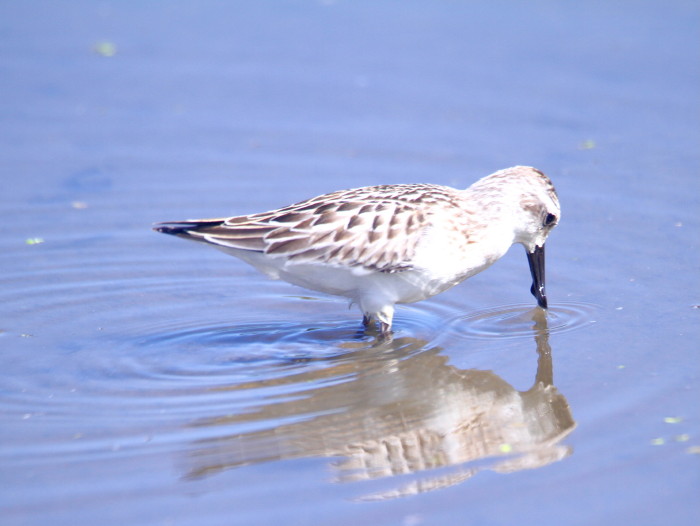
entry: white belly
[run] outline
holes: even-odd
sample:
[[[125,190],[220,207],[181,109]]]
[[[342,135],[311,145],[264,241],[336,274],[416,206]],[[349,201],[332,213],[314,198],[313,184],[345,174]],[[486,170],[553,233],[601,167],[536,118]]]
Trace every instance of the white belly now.
[[[389,273],[367,270],[360,267],[342,267],[313,263],[295,263],[284,258],[271,258],[261,253],[228,248],[219,246],[221,250],[242,259],[273,279],[280,279],[305,288],[335,295],[346,297],[371,309],[370,303],[381,305],[399,303],[412,303],[431,297],[459,283],[468,276],[437,276],[426,270],[411,270]]]

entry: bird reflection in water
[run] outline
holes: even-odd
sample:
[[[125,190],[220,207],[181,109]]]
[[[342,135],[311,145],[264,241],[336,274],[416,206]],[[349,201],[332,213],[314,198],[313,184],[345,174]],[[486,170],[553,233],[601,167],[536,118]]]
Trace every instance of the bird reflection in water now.
[[[232,386],[231,390],[250,389],[294,384],[303,388],[283,401],[264,405],[251,412],[198,421],[192,425],[221,427],[220,436],[195,442],[188,460],[188,478],[197,478],[240,466],[285,459],[317,456],[332,457],[336,482],[349,482],[437,470],[430,477],[414,476],[407,485],[379,494],[369,495],[365,499],[386,499],[428,491],[457,484],[484,469],[505,473],[545,466],[569,456],[571,449],[560,442],[576,427],[567,402],[554,386],[552,360],[546,314],[541,308],[532,310],[533,330],[537,354],[537,367],[533,387],[520,392],[491,371],[461,370],[451,365],[438,347],[425,349],[426,342],[412,338],[399,338],[353,352],[353,360],[344,359],[321,370],[306,371],[290,377]],[[264,430],[236,434],[236,428],[266,425]]]

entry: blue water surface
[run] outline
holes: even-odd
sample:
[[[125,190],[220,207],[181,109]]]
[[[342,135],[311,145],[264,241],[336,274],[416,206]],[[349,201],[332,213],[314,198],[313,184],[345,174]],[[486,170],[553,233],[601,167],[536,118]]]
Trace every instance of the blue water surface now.
[[[58,2],[0,1],[0,456],[0,521],[4,525],[142,524],[165,525],[273,524],[480,525],[697,524],[700,520],[700,359],[700,245],[700,6],[691,1],[539,2],[289,1]],[[344,301],[268,280],[243,263],[218,252],[151,232],[152,222],[265,211],[329,191],[363,185],[420,182],[466,187],[479,177],[515,164],[533,165],[552,177],[562,202],[562,221],[547,243],[548,318],[534,308],[525,257],[519,246],[486,272],[428,301],[398,308],[393,342],[361,330],[359,312]]]

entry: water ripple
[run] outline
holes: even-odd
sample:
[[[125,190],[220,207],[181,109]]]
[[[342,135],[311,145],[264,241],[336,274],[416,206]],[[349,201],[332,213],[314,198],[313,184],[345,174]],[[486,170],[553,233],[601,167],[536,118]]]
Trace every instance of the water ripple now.
[[[314,364],[319,368],[341,358],[352,359],[353,355],[372,349],[382,352],[384,345],[376,330],[364,330],[357,317],[349,316],[341,320],[327,319],[307,322],[250,322],[238,324],[194,322],[186,326],[179,322],[160,327],[151,327],[149,333],[134,343],[143,351],[132,355],[132,359],[141,362],[133,364],[133,374],[164,378],[201,376],[210,385],[216,377],[241,380],[259,373],[270,374],[270,368],[287,370],[301,366],[308,367]],[[398,317],[395,339],[422,334],[427,342],[445,321],[417,309],[413,312],[403,311]],[[169,357],[167,365],[160,361],[165,354]]]
[[[505,339],[528,338],[532,337],[533,323],[533,316],[540,307],[534,307],[530,304],[516,304],[490,308],[455,317],[448,323],[449,331],[463,337],[471,339]],[[600,310],[598,306],[592,304],[572,303],[559,303],[551,305],[547,312],[548,329],[550,334],[568,332],[595,323],[595,314]]]

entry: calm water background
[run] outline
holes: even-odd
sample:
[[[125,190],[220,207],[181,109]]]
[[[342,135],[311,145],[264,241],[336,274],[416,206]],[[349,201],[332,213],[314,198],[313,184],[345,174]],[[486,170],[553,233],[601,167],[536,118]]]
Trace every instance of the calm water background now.
[[[521,524],[697,524],[700,519],[700,357],[700,227],[700,6],[695,2],[312,2],[27,2],[0,1],[0,248],[0,520],[3,525],[76,524],[375,524],[380,525]],[[267,280],[242,263],[215,251],[150,232],[152,221],[260,212],[335,189],[382,183],[425,182],[465,187],[477,178],[512,164],[534,165],[550,175],[559,189],[564,218],[548,243],[549,320],[534,320],[525,257],[518,246],[487,272],[432,300],[398,309],[394,343],[381,345],[359,331],[359,315],[342,301]]]

